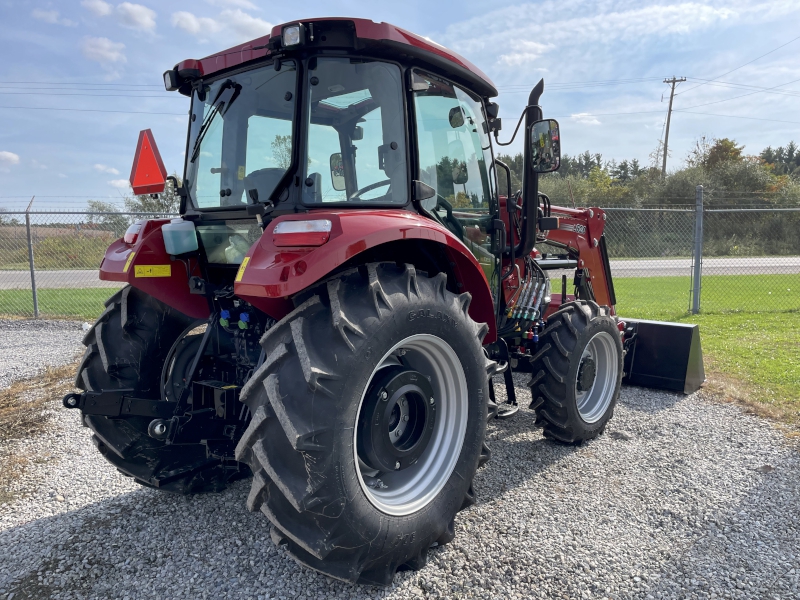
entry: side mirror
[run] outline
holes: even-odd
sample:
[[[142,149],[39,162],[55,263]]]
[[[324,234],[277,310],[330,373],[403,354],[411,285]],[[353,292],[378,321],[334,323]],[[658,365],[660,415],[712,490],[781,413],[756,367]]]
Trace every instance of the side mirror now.
[[[552,119],[547,119],[534,122],[531,127],[530,135],[531,145],[531,166],[534,172],[539,173],[547,173],[557,170],[560,166],[560,134],[558,122]]]
[[[335,191],[342,191],[346,189],[343,162],[341,153],[335,153],[330,156],[330,165],[332,185]]]
[[[457,129],[463,127],[465,122],[464,118],[464,114],[462,109],[459,105],[458,107],[453,107],[449,112],[448,120],[450,124],[453,129]]]
[[[351,138],[352,141],[359,141],[363,139],[363,136],[364,132],[362,127],[360,126],[355,126],[352,133]]]

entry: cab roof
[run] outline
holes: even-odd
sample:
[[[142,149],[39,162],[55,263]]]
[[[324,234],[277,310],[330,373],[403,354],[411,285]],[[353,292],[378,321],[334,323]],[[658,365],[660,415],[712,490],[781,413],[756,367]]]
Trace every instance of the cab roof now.
[[[263,36],[198,60],[186,59],[174,67],[180,72],[194,71],[201,77],[208,77],[225,70],[280,52],[271,49],[270,43],[280,39],[283,27],[294,24],[314,25],[318,29],[327,26],[351,26],[355,35],[355,51],[364,51],[431,68],[443,75],[466,84],[474,91],[485,97],[497,97],[497,91],[492,81],[477,67],[469,61],[456,53],[430,40],[388,23],[381,22],[377,23],[369,19],[338,17],[330,17],[294,21],[274,26],[269,36]],[[308,45],[317,49],[326,47],[319,43]]]

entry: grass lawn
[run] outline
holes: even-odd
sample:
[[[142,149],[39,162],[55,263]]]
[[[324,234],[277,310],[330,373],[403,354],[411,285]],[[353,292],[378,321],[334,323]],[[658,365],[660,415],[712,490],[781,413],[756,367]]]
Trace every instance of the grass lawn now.
[[[724,394],[748,405],[756,412],[794,423],[800,423],[800,275],[763,275],[759,276],[708,276],[703,278],[700,315],[692,315],[687,312],[690,282],[688,277],[628,278],[615,280],[618,313],[624,317],[699,323],[709,385]]]
[[[40,317],[82,320],[92,322],[98,317],[104,308],[104,303],[116,290],[112,288],[89,288],[87,289],[43,289],[37,290]],[[0,316],[33,316],[32,294],[30,290],[0,290]]]

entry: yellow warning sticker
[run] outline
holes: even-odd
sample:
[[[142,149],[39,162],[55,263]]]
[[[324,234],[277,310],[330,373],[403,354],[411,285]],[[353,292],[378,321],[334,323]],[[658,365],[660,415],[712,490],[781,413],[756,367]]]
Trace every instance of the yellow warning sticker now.
[[[235,278],[235,282],[240,282],[242,279],[245,270],[248,263],[249,263],[250,257],[245,257],[242,262]]]
[[[245,177],[245,166],[239,166],[238,168],[237,177],[238,175],[238,180],[242,181]]]
[[[135,255],[135,252],[131,251],[127,259],[123,269],[123,273],[127,273]]]
[[[225,385],[227,386],[222,386],[222,389],[226,389],[224,390],[230,389],[234,389],[238,387],[237,385]]]
[[[139,278],[158,277],[171,277],[171,265],[168,264],[164,265],[139,265],[135,266],[135,277]]]

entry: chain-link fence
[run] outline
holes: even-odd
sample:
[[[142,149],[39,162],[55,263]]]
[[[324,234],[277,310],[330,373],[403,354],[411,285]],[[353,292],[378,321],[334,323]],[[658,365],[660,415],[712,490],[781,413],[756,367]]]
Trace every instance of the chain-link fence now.
[[[606,236],[620,315],[666,319],[690,312],[695,301],[700,312],[763,311],[800,310],[800,208],[725,208],[724,199],[715,198],[712,208],[704,206],[701,199],[667,207],[607,208]],[[0,316],[63,318],[93,320],[102,310],[104,301],[121,284],[99,280],[98,267],[106,249],[134,220],[157,217],[138,213],[88,212],[8,212],[0,213]],[[560,280],[554,280],[554,288],[560,289]]]
[[[0,316],[14,316],[92,320],[103,310],[103,302],[122,284],[99,279],[99,265],[108,246],[122,235],[135,220],[170,216],[135,213],[103,212],[48,212],[0,212]]]

